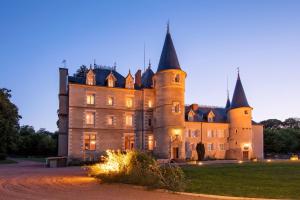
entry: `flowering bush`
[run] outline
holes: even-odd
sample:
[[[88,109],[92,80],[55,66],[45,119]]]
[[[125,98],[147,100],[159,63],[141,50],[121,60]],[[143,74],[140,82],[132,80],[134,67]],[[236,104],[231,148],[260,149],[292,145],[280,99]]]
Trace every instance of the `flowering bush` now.
[[[185,184],[185,180],[183,171],[179,167],[175,166],[168,165],[164,166],[160,166],[156,161],[156,160],[149,155],[145,153],[137,151],[128,151],[125,153],[118,151],[107,151],[107,155],[102,163],[87,167],[89,175],[98,178],[104,182],[117,182],[140,185],[153,187],[156,188],[163,188],[175,191],[183,190]]]

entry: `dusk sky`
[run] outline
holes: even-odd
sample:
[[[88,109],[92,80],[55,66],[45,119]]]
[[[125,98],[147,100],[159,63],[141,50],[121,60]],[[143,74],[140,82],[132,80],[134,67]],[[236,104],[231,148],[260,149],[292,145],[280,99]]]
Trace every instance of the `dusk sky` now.
[[[250,106],[254,107],[253,118],[256,121],[272,118],[284,119],[290,117],[300,117],[300,1],[281,0],[261,1],[156,1],[150,0],[106,1],[26,0],[0,0],[0,88],[4,87],[12,90],[13,101],[18,107],[22,117],[21,124],[33,125],[35,129],[44,128],[53,131],[57,130],[56,126],[58,103],[58,68],[62,66],[61,61],[66,58],[69,74],[73,74],[80,65],[93,63],[95,58],[97,64],[110,65],[117,62],[117,71],[126,76],[130,68],[133,73],[138,69],[143,67],[143,48],[146,43],[146,63],[151,58],[152,68],[156,71],[166,32],[166,23],[170,20],[170,30],[181,67],[187,73],[186,86],[186,103],[197,103],[201,105],[225,106],[226,100],[226,84],[228,76],[230,96],[232,96],[237,76],[237,67],[239,67],[242,81]]]

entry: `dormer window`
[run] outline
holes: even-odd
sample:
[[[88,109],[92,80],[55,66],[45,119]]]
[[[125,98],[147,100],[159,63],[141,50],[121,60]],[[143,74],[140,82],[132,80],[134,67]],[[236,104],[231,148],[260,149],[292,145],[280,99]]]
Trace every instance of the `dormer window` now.
[[[207,117],[208,122],[214,122],[215,114],[214,115],[213,111],[210,111]]]
[[[112,72],[107,76],[106,81],[107,79],[107,86],[110,87],[115,87],[116,78],[115,77]]]
[[[89,85],[95,85],[95,75],[92,69],[90,69],[87,74],[86,77],[86,84]]]
[[[177,74],[175,76],[175,82],[178,83],[180,82],[180,76],[181,75]]]
[[[194,121],[194,112],[191,110],[188,114],[188,121]]]
[[[131,74],[129,70],[129,73],[126,78],[125,81],[125,88],[132,89],[134,88],[134,79]]]

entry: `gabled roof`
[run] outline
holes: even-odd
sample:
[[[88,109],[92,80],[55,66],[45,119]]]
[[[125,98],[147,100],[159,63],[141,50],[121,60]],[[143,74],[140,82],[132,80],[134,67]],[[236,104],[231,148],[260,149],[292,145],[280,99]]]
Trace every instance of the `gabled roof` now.
[[[239,73],[238,72],[238,76],[234,92],[231,104],[231,109],[243,107],[250,107],[247,100],[242,84]]]
[[[231,103],[229,98],[228,96],[225,108],[227,112],[230,108],[231,106]]]
[[[177,69],[181,70],[177,56],[176,51],[174,47],[170,32],[169,31],[169,27],[168,27],[166,36],[159,63],[158,67],[157,72],[168,69]]]
[[[151,68],[150,65],[149,66],[146,71],[142,74],[142,87],[145,88],[151,88],[152,84],[152,79],[154,75],[154,73]]]

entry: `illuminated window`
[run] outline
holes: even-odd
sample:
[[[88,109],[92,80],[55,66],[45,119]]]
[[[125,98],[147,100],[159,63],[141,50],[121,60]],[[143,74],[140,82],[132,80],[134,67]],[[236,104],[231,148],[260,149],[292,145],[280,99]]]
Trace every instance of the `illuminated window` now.
[[[181,75],[177,74],[175,76],[175,82],[178,83],[180,82],[180,76]]]
[[[125,119],[126,123],[125,121],[126,125],[127,126],[132,126],[133,124],[133,119],[132,115],[126,115],[126,121]]]
[[[214,137],[214,133],[213,130],[207,130],[207,137],[210,138]]]
[[[126,101],[126,105],[128,108],[132,108],[133,106],[133,99],[131,98],[127,98]]]
[[[108,97],[107,102],[107,104],[112,106],[114,103],[114,98],[112,97]]]
[[[180,113],[180,106],[179,102],[173,102],[172,112],[175,113]]]
[[[148,150],[153,150],[154,146],[154,139],[153,135],[149,135],[148,138]]]
[[[134,134],[128,134],[124,136],[124,141],[125,145],[124,143],[125,150],[130,150],[134,149],[134,143],[135,137],[134,139]]]
[[[224,130],[217,130],[217,136],[220,138],[224,138]]]
[[[208,122],[213,122],[214,121],[214,117],[208,117]]]
[[[86,95],[86,103],[89,105],[94,105],[95,103],[95,95],[93,94],[90,94]]]
[[[95,123],[95,113],[93,112],[87,112],[85,118],[86,116],[86,124],[90,125],[94,125]]]
[[[114,87],[114,81],[112,77],[111,76],[108,80],[108,87]]]
[[[115,117],[113,116],[108,116],[107,119],[107,124],[109,125],[113,125],[115,120]]]
[[[96,134],[84,134],[84,148],[85,150],[94,151],[96,150]]]
[[[86,84],[89,85],[95,85],[95,73],[94,75],[93,70],[89,70],[86,76]]]
[[[223,151],[225,150],[225,144],[219,144],[219,149]]]
[[[207,146],[208,151],[210,151],[214,150],[214,146],[213,143],[208,143]]]
[[[151,108],[152,108],[153,104],[152,106],[152,101],[150,99],[148,102],[148,107]]]

